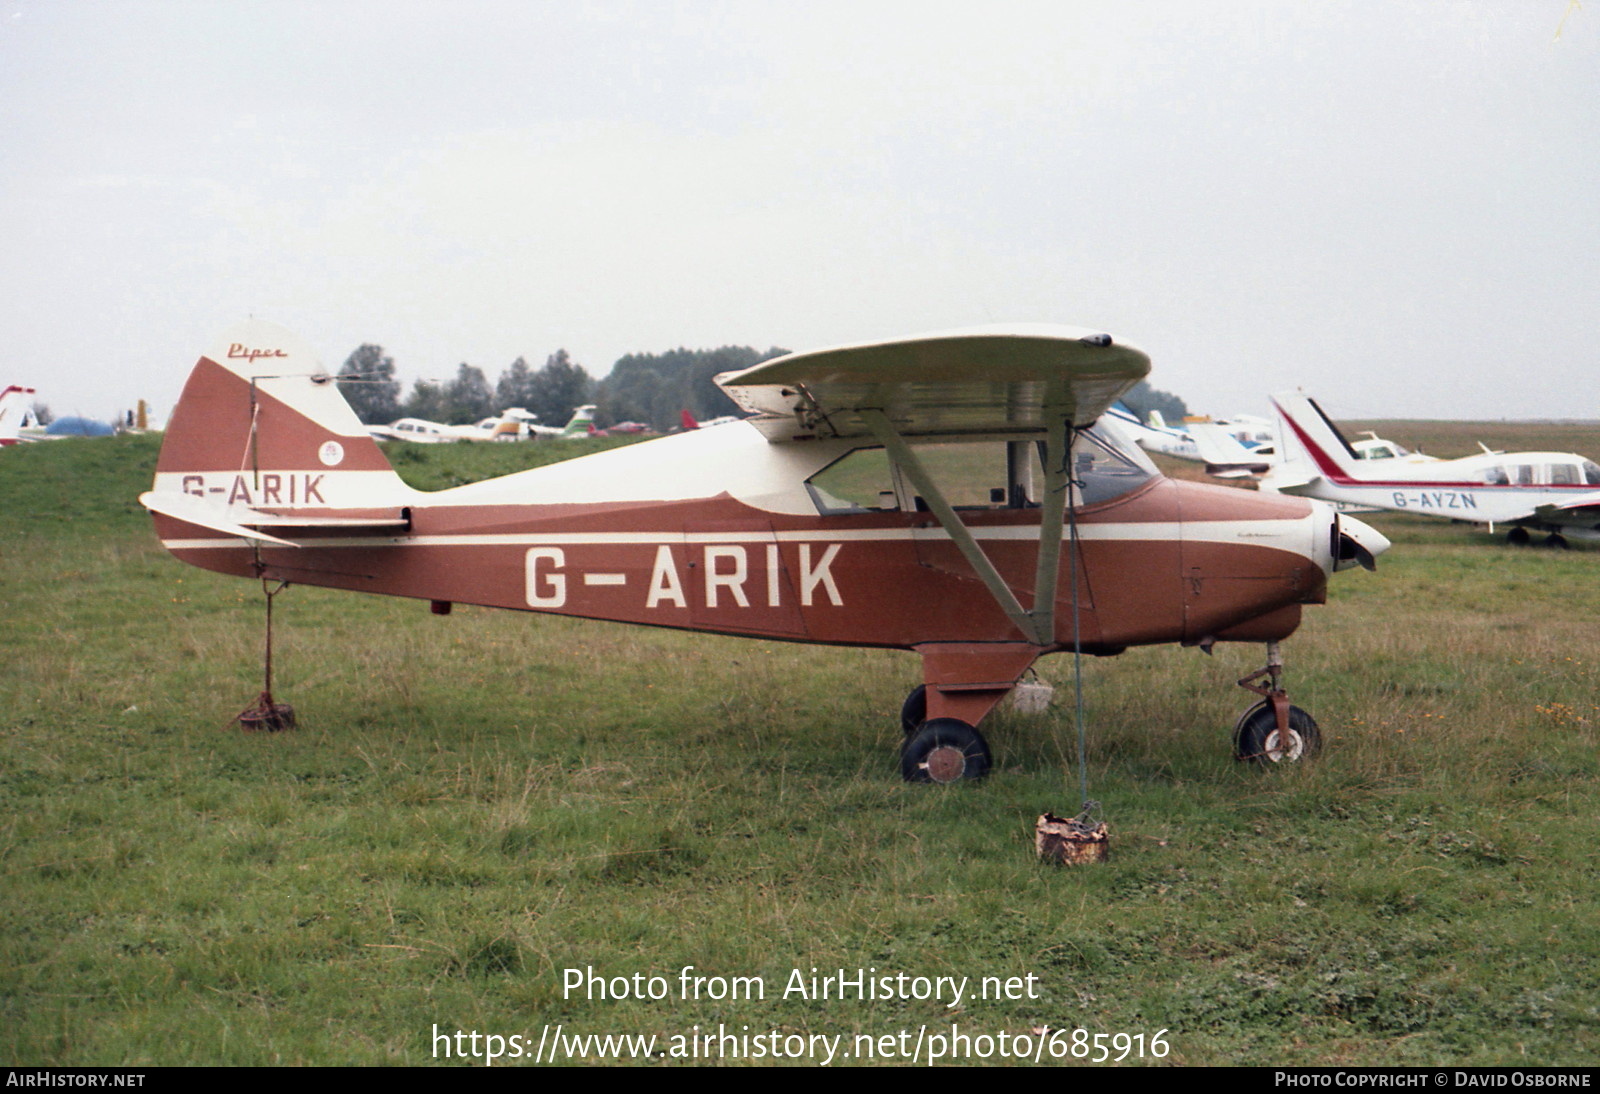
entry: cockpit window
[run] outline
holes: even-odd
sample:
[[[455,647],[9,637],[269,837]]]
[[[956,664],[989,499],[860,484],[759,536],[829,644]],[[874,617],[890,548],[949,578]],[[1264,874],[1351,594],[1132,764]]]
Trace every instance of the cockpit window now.
[[[928,475],[951,506],[961,511],[1039,508],[1047,480],[1043,470],[1044,443],[1035,441],[986,440],[982,441],[916,443],[911,446]],[[929,510],[910,478],[891,463],[884,448],[857,448],[813,476],[806,484],[820,512],[828,514]],[[1120,444],[1108,434],[1091,429],[1080,432],[1073,443],[1069,471],[1077,505],[1093,505],[1127,493],[1160,473],[1136,446]]]
[[[1073,448],[1072,478],[1077,485],[1078,505],[1091,505],[1117,497],[1129,492],[1159,474],[1154,465],[1140,448],[1132,444],[1120,443],[1097,426],[1081,432]]]
[[[901,506],[896,490],[895,479],[886,450],[880,448],[854,449],[810,478],[805,484],[822,514],[898,511]]]

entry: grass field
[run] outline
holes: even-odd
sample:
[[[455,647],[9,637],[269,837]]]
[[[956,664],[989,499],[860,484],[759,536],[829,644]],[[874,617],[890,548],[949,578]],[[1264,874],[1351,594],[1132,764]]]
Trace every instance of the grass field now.
[[[1406,516],[1372,518],[1396,543],[1375,574],[1343,574],[1286,648],[1291,694],[1321,721],[1327,747],[1314,764],[1264,772],[1231,760],[1227,732],[1250,698],[1232,682],[1261,663],[1259,646],[1145,649],[1087,664],[1090,786],[1112,831],[1112,861],[1079,870],[1041,867],[1031,853],[1035,816],[1078,807],[1068,659],[1043,663],[1058,700],[1047,716],[1000,715],[988,726],[996,773],[979,785],[907,786],[897,777],[898,706],[920,671],[912,655],[746,641],[466,608],[435,618],[424,604],[293,587],[279,599],[278,691],[302,721],[294,732],[245,735],[229,722],[260,690],[261,598],[258,587],[183,566],[164,554],[135,498],[150,483],[155,438],[37,444],[0,452],[0,1061],[16,1065],[429,1064],[439,1031],[521,1036],[527,1053],[548,1033],[654,1035],[656,1058],[692,1051],[684,1036],[723,1029],[822,1061],[831,1036],[848,1063],[905,1031],[894,1052],[960,1029],[969,1059],[1046,1026],[1044,1059],[1110,1034],[1143,1035],[1127,1061],[1172,1064],[1591,1064],[1600,1048],[1600,706],[1600,554],[1509,549],[1481,531]],[[813,971],[971,979],[959,1008],[938,999],[814,1000],[783,991]],[[1489,444],[1600,452],[1593,427],[1534,443],[1518,424],[1378,423],[1384,435],[1448,456]],[[444,486],[582,445],[405,448],[396,466],[415,483]],[[562,990],[567,969],[660,979],[665,999],[594,999]],[[1020,998],[974,998],[983,976],[1012,982]],[[736,977],[765,998],[708,998]],[[683,968],[713,979],[685,999]]]

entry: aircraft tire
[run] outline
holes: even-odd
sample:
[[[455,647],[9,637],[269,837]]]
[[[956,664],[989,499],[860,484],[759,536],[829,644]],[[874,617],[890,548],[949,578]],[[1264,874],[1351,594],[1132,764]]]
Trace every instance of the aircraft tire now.
[[[926,719],[926,685],[918,685],[908,695],[903,704],[900,717],[903,732],[908,735],[914,733]]]
[[[1506,541],[1508,545],[1520,547],[1528,545],[1531,540],[1531,536],[1527,529],[1520,526],[1512,528],[1508,533]]]
[[[1236,724],[1233,741],[1236,759],[1261,764],[1302,761],[1316,754],[1321,748],[1320,730],[1312,717],[1301,708],[1291,705],[1289,709],[1289,729],[1291,741],[1287,754],[1279,747],[1276,717],[1271,702],[1264,699],[1243,713]]]
[[[901,768],[903,778],[909,782],[955,783],[964,779],[981,779],[989,772],[991,764],[990,754],[986,741],[975,728],[957,719],[939,718],[922,723],[915,732],[906,738],[902,747]]]

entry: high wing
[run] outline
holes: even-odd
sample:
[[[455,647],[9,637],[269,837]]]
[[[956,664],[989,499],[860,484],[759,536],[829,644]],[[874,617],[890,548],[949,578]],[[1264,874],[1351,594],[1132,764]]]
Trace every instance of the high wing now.
[[[1037,645],[1054,641],[1054,615],[1072,428],[1089,426],[1149,370],[1149,357],[1133,347],[1118,345],[1106,334],[1058,325],[958,330],[793,354],[716,379],[743,408],[757,416],[748,420],[773,444],[815,438],[873,438],[902,470],[1002,610]],[[1024,608],[909,443],[911,439],[999,434],[1043,441],[1044,475],[1033,609]]]
[[[902,438],[1003,433],[1038,434],[1064,418],[1074,426],[1088,426],[1149,371],[1149,357],[1137,348],[1115,343],[1109,335],[1065,326],[1027,325],[963,329],[791,354],[716,379],[744,410],[758,416],[750,420],[772,442],[824,437],[875,436],[876,429],[867,419],[881,413]]]

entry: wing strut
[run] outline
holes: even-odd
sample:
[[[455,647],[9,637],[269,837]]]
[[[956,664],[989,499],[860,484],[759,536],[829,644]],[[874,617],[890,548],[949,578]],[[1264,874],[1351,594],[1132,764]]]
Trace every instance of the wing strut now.
[[[1044,462],[1046,481],[1042,506],[1033,611],[1026,610],[906,441],[898,434],[882,409],[859,409],[860,418],[916,488],[940,524],[993,597],[998,606],[1030,642],[1041,646],[1054,644],[1054,606],[1059,577],[1062,523],[1070,484],[1068,480],[1068,427],[1065,415],[1051,415]]]
[[[1054,642],[1056,597],[1059,581],[1059,563],[1062,541],[1061,530],[1071,487],[1068,469],[1071,453],[1068,419],[1064,411],[1058,409],[1053,413],[1047,408],[1047,432],[1043,462],[1045,480],[1040,520],[1040,533],[1032,617],[1036,632],[1036,641],[1042,645]]]

